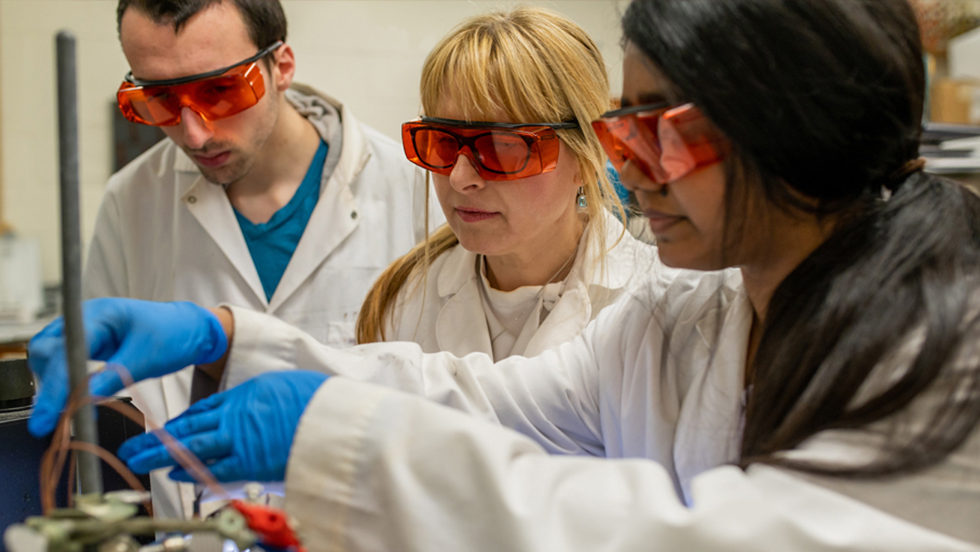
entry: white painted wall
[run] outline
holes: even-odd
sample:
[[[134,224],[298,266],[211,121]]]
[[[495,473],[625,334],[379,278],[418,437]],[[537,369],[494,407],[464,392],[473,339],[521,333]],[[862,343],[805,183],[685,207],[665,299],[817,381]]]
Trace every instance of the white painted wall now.
[[[88,241],[112,162],[111,114],[115,90],[128,68],[118,44],[115,26],[115,0],[0,0],[0,113],[3,155],[4,217],[21,235],[40,239],[45,282],[60,281],[57,179],[57,133],[54,56],[54,34],[61,28],[71,28],[78,38],[81,153],[82,216],[83,238]],[[347,103],[359,119],[396,139],[400,123],[415,117],[419,111],[418,80],[424,58],[435,43],[465,17],[518,3],[509,1],[470,0],[283,0],[289,22],[289,41],[297,54],[298,81],[313,85]],[[569,16],[589,32],[605,54],[614,96],[621,90],[621,79],[618,17],[625,4],[622,0],[556,0],[523,2],[547,7]]]

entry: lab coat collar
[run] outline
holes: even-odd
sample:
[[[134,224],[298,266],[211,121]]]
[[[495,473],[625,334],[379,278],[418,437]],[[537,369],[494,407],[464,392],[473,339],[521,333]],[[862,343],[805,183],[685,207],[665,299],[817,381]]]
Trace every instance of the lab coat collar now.
[[[294,84],[285,97],[300,113],[307,117],[331,149],[326,164],[337,163],[332,171],[324,171],[330,177],[321,182],[321,195],[294,253],[270,301],[266,297],[252,258],[224,189],[205,180],[197,166],[183,151],[177,148],[173,167],[178,179],[177,189],[182,201],[221,249],[270,314],[274,313],[354,230],[359,223],[352,185],[371,157],[368,141],[359,124],[347,108],[338,101],[305,85]]]
[[[702,312],[695,327],[702,342],[702,352],[691,360],[708,365],[689,388],[688,394],[698,394],[699,398],[689,397],[684,401],[679,417],[689,422],[678,424],[674,459],[678,478],[687,504],[692,505],[691,482],[695,476],[719,465],[736,463],[739,459],[745,394],[743,390],[747,347],[753,318],[752,307],[736,270],[727,270],[724,274],[718,303]],[[723,321],[718,315],[723,312]]]
[[[454,292],[444,294],[440,291],[441,298],[451,295],[440,310],[436,322],[436,340],[441,351],[447,351],[456,356],[461,357],[477,352],[493,356],[492,345],[486,318],[483,314],[481,292],[479,286],[477,263],[479,256],[460,247],[456,246],[447,254],[451,255],[439,278],[439,288],[442,289],[443,275],[446,271],[453,272],[453,279],[465,280]],[[468,270],[461,266],[468,263]],[[469,273],[468,279],[463,275]]]
[[[585,231],[579,245],[579,250],[567,280],[566,291],[573,285],[601,286],[607,289],[616,290],[626,286],[636,272],[632,269],[637,261],[636,255],[643,249],[653,249],[641,245],[625,231],[623,225],[610,213],[606,213],[606,224],[605,241],[608,251],[602,278],[594,278],[586,270],[596,265],[597,257],[593,244],[588,243],[589,226]],[[442,299],[458,293],[463,287],[472,282],[476,282],[477,274],[475,270],[477,254],[468,251],[461,247],[455,247],[445,254],[449,255],[438,276],[437,291]],[[581,254],[584,248],[586,255]]]
[[[610,288],[602,284],[591,285],[587,276],[600,267],[594,266],[596,255],[592,254],[594,248],[584,236],[579,245],[575,260],[564,284],[561,295],[548,315],[528,342],[521,356],[535,356],[568,340],[568,338],[581,332],[587,325],[592,315],[592,305],[589,292],[591,287],[593,293],[603,293]]]
[[[630,285],[635,278],[636,283],[643,282],[647,271],[654,270],[657,259],[655,248],[641,243],[631,236],[620,221],[611,212],[605,212],[605,241],[606,255],[605,262],[600,264],[597,246],[593,241],[583,239],[573,266],[566,280],[562,295],[528,343],[522,356],[534,356],[563,343],[570,337],[582,332],[594,316],[595,303],[607,304],[611,296]]]
[[[605,212],[605,246],[607,250],[606,257],[601,278],[585,278],[594,282],[590,286],[600,285],[608,290],[616,290],[624,288],[636,278],[643,280],[646,276],[646,272],[652,270],[659,260],[656,254],[656,248],[638,241],[627,231],[622,223],[610,212]],[[595,271],[601,268],[596,264],[597,256],[594,252],[590,252],[589,257],[596,266]],[[579,276],[586,276],[580,270]]]
[[[461,246],[455,246],[446,253],[447,257],[446,261],[438,275],[437,289],[440,298],[445,298],[459,293],[467,284],[476,279],[477,275],[475,268],[478,255],[465,249]]]
[[[340,113],[339,128],[333,128],[335,138],[323,137],[332,148],[336,142],[341,142],[342,151],[336,153],[339,157],[333,170],[323,172],[330,177],[321,183],[321,195],[293,255],[271,300],[268,312],[273,313],[308,279],[336,248],[358,227],[360,219],[354,194],[357,179],[372,156],[365,136],[359,123],[345,106],[336,100],[305,85],[295,84],[286,96],[293,101],[305,101],[298,108],[302,114],[307,116],[306,107],[312,103],[327,103]],[[319,126],[329,129],[327,125]]]
[[[725,343],[724,339],[728,334],[718,331],[718,325],[721,321],[717,315],[718,311],[726,312],[726,318],[724,323],[728,323],[733,311],[737,311],[742,316],[748,316],[747,328],[739,327],[740,331],[744,329],[746,344],[751,326],[753,313],[751,304],[743,285],[740,271],[735,268],[717,272],[719,287],[717,291],[719,300],[709,313],[704,313],[695,324],[696,331],[709,352],[714,352],[719,345]]]
[[[318,113],[324,113],[322,105],[327,104],[340,114],[340,122],[342,122],[341,137],[343,150],[338,163],[333,172],[339,182],[347,183],[353,189],[354,183],[372,156],[367,138],[363,132],[360,125],[346,105],[308,85],[294,83],[287,93],[287,98],[298,110],[303,115],[309,119],[325,141],[333,148],[332,137],[336,135],[337,129],[323,116],[314,116]]]
[[[265,294],[258,274],[231,204],[222,186],[208,182],[194,165],[194,171],[176,172],[177,190],[185,189],[179,199],[200,224],[225,255],[262,304],[266,304]],[[179,150],[178,156],[184,155]]]
[[[627,285],[634,273],[633,268],[642,249],[652,249],[641,245],[628,234],[622,234],[623,226],[612,214],[606,214],[606,247],[616,244],[608,251],[602,278],[596,278],[592,270],[598,270],[596,248],[589,238],[589,228],[584,232],[574,263],[566,279],[561,297],[528,343],[522,356],[533,356],[557,345],[583,330],[592,317],[592,298],[602,293],[611,293]],[[482,352],[492,356],[492,346],[480,294],[478,255],[458,245],[445,254],[449,256],[438,275],[437,292],[446,302],[440,310],[436,324],[436,338],[440,349],[461,356],[474,352]]]
[[[173,166],[174,171],[178,173],[187,173],[200,174],[200,170],[187,154],[180,148],[175,147],[176,153]],[[178,190],[183,193],[187,191],[186,189]]]

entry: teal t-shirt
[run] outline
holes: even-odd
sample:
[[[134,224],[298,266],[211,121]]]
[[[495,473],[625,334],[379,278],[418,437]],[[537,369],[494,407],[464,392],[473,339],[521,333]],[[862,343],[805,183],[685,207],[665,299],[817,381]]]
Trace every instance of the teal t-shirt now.
[[[267,298],[271,299],[308,223],[319,197],[320,185],[328,149],[327,145],[322,139],[312,162],[301,184],[288,204],[275,213],[266,223],[254,224],[236,210],[235,213]]]

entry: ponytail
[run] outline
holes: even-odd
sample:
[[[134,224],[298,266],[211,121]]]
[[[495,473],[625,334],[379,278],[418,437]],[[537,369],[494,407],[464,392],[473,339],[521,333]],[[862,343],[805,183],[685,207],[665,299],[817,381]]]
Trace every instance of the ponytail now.
[[[980,297],[980,197],[956,183],[916,171],[897,187],[890,200],[874,199],[807,258],[777,287],[769,306],[760,346],[753,362],[754,383],[747,407],[740,462],[745,466],[759,461],[820,474],[843,476],[881,476],[918,470],[938,463],[967,439],[980,422]],[[876,458],[862,466],[842,466],[792,460],[779,455],[823,430],[858,430],[894,415],[927,394],[939,399],[928,403],[928,420],[907,430],[890,433]]]

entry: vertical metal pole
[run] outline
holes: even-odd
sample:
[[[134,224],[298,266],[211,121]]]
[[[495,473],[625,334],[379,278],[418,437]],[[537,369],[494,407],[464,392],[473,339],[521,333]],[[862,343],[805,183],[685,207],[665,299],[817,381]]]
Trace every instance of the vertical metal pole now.
[[[56,35],[57,56],[60,174],[63,307],[65,326],[66,348],[71,389],[82,389],[81,399],[88,399],[87,374],[87,351],[81,310],[81,255],[79,177],[78,124],[76,77],[76,40],[71,32],[64,30]],[[81,494],[102,493],[103,489],[99,457],[81,451],[78,456],[78,471]],[[77,411],[73,419],[75,438],[83,442],[98,444],[93,406],[87,406]]]

